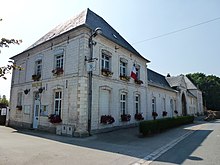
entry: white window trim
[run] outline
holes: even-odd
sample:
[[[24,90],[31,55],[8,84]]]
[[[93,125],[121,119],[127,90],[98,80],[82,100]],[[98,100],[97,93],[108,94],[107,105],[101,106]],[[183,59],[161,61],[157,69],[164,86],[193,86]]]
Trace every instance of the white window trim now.
[[[101,69],[106,69],[110,71],[112,70],[111,67],[112,54],[108,51],[106,50],[102,50],[101,53]],[[109,68],[106,67],[106,62],[110,63],[109,64]],[[105,59],[106,56],[107,58],[108,56],[109,60]],[[104,65],[103,63],[104,66],[102,66],[103,60],[104,61]],[[104,55],[104,59],[103,57]]]
[[[54,92],[54,112],[56,115],[60,115],[61,118],[62,110],[62,104],[63,100],[62,102],[63,94],[62,90],[57,90],[55,91]],[[57,92],[61,93],[59,94],[59,98],[56,98],[56,94]],[[56,101],[58,101],[58,110],[56,110]]]
[[[125,92],[121,92],[120,95],[120,106],[121,114],[127,114],[127,93]],[[124,98],[121,96],[125,96],[125,100],[121,98]],[[124,104],[125,109],[124,110],[122,104]]]
[[[152,112],[157,112],[156,109],[156,97],[152,97],[152,102],[151,100],[152,104],[151,103],[152,106]]]
[[[137,94],[135,96],[135,109],[135,113],[140,113],[140,96],[141,95]],[[137,108],[136,105],[137,104],[138,104],[138,108],[137,110],[136,107]],[[138,99],[137,101],[136,99],[137,97]]]

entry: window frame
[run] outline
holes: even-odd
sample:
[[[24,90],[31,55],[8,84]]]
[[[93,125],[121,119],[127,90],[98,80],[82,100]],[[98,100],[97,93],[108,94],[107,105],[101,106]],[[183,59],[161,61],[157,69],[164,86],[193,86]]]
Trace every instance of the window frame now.
[[[111,71],[111,59],[112,57],[110,52],[103,50],[101,54],[101,69],[102,69],[106,70]]]
[[[135,96],[135,112],[136,114],[140,113],[140,96],[141,95],[137,94]],[[137,99],[138,97],[138,101]]]
[[[63,69],[64,65],[64,54],[62,53],[58,54],[56,54],[55,57],[55,67],[56,69],[59,68]]]
[[[120,60],[120,76],[127,76],[127,67],[128,63]]]
[[[35,75],[41,75],[42,73],[42,59],[38,59],[40,60],[35,61]],[[40,61],[40,65],[39,63]]]
[[[152,97],[152,102],[151,100],[152,104],[152,112],[156,112],[156,97]]]
[[[18,92],[17,97],[17,106],[22,106],[22,102],[23,92]]]
[[[121,114],[124,115],[127,113],[127,93],[125,92],[121,92],[120,97],[120,106]]]
[[[61,117],[62,107],[62,91],[60,90],[56,91],[54,93],[54,113],[59,116]],[[57,94],[58,93],[59,93],[58,96],[58,98],[56,98]]]

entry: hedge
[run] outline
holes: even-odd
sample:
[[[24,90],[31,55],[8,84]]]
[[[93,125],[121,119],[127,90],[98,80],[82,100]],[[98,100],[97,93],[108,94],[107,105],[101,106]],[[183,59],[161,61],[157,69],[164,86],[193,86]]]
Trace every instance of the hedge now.
[[[166,118],[154,120],[142,121],[139,124],[139,132],[144,135],[148,135],[147,134],[160,132],[167,129],[176,127],[181,125],[193,123],[194,119],[194,116],[178,116],[180,117]]]

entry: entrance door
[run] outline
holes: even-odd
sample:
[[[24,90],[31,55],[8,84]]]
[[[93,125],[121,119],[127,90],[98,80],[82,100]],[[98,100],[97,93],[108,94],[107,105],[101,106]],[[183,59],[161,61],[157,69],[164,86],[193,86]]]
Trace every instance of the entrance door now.
[[[34,107],[33,120],[33,128],[36,128],[34,129],[38,128],[39,117],[40,109],[40,104],[39,93],[35,93],[34,103]]]

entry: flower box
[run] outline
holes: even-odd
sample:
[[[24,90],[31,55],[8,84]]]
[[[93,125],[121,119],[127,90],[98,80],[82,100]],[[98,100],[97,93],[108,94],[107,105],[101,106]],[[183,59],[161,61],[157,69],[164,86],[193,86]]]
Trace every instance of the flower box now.
[[[52,69],[52,73],[55,75],[59,75],[63,74],[64,71],[63,68],[57,68],[53,70]]]
[[[105,124],[111,124],[115,122],[114,118],[110,115],[103,115],[102,114],[100,123]]]
[[[135,83],[141,85],[139,84],[143,84],[143,81],[141,80],[135,80]]]
[[[162,114],[163,117],[167,116],[167,112],[165,111],[163,111]]]
[[[129,81],[130,79],[130,77],[125,75],[120,75],[120,79],[124,81]]]
[[[144,116],[143,118],[142,113],[136,113],[134,117],[136,121],[137,120],[140,121],[140,120],[144,120]]]
[[[158,116],[157,112],[152,112],[152,116],[157,117]]]
[[[109,77],[113,75],[113,71],[112,73],[109,69],[104,69],[104,67],[101,71],[102,75],[104,76],[108,76]]]
[[[22,110],[22,105],[17,105],[16,108],[18,110]]]
[[[39,81],[41,77],[41,75],[39,74],[36,74],[32,75],[32,80],[37,81]]]
[[[131,117],[131,115],[129,114],[122,114],[121,117],[121,121],[126,122],[126,121],[130,121]]]
[[[60,116],[61,115],[51,114],[48,116],[49,122],[54,123],[58,123],[62,122],[62,120]]]
[[[157,112],[152,112],[153,119],[155,120],[158,115]]]

